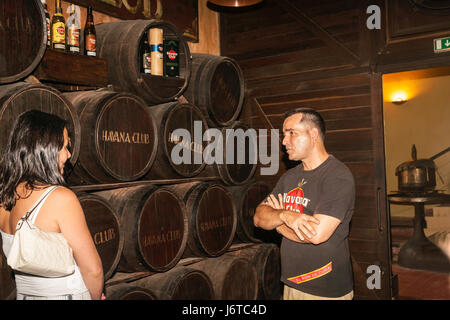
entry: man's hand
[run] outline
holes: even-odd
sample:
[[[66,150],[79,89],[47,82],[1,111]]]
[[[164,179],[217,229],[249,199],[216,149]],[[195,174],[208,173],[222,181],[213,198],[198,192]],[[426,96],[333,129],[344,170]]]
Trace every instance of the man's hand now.
[[[267,196],[266,203],[274,209],[284,209],[284,204],[283,199],[281,194],[278,194],[278,201],[277,199],[274,195],[270,194],[268,198]]]
[[[318,225],[320,222],[317,218],[301,213],[297,213],[285,210],[280,216],[280,217],[287,226],[293,230],[301,241],[304,241],[304,237],[312,238],[316,233],[314,229],[310,223],[314,223]],[[278,194],[278,199],[272,194],[270,194],[265,203],[274,209],[279,209],[284,210],[283,198],[281,194]]]
[[[302,213],[297,213],[289,211],[284,211],[280,214],[280,218],[288,227],[292,229],[301,241],[305,241],[305,237],[311,238],[316,235],[316,232],[310,223],[320,224],[320,221],[316,218],[312,216]]]

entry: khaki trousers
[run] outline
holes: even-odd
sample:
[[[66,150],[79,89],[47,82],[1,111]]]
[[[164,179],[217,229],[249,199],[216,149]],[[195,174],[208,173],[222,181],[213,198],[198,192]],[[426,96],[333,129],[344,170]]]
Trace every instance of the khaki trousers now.
[[[353,290],[347,294],[343,296],[335,298],[325,297],[313,295],[303,292],[285,285],[284,286],[283,300],[352,300],[354,295]]]

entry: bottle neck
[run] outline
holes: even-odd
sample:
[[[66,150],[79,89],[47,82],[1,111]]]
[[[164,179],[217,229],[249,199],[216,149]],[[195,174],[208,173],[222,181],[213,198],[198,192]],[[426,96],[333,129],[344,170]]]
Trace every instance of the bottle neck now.
[[[88,7],[87,13],[86,24],[93,24],[93,19],[92,8],[90,7]]]

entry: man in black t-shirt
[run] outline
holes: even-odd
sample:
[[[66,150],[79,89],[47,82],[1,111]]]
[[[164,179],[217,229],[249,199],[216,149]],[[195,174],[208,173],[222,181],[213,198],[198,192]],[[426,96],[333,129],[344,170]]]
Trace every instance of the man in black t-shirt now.
[[[283,298],[287,300],[306,299],[353,299],[353,279],[348,241],[349,225],[353,213],[355,196],[354,179],[349,169],[341,162],[327,152],[324,145],[325,125],[321,115],[314,110],[307,108],[299,108],[286,113],[283,125],[283,142],[290,160],[302,161],[300,164],[284,173],[267,199],[257,207],[254,218],[255,226],[268,230],[275,229],[283,235],[281,247],[281,265],[282,269],[281,280],[285,285]]]

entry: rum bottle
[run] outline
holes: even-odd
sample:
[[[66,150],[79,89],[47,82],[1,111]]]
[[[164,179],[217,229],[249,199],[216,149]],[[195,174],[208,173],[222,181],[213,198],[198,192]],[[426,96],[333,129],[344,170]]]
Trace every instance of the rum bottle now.
[[[148,38],[148,33],[145,33],[143,37],[144,38],[143,42],[142,53],[141,72],[143,73],[150,74],[151,72],[151,55],[149,43]]]
[[[92,7],[89,6],[87,9],[87,15],[86,22],[84,30],[84,49],[85,55],[92,56],[96,56],[96,34],[93,17],[92,11]]]
[[[58,50],[66,51],[66,30],[65,19],[62,13],[61,0],[55,0],[55,13],[52,18],[51,35],[52,48]]]
[[[80,53],[80,24],[79,11],[79,7],[72,4],[68,7],[67,12],[70,14],[67,20],[67,50],[72,53]]]
[[[164,39],[164,75],[170,77],[179,77],[179,40],[168,40]]]

